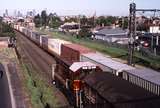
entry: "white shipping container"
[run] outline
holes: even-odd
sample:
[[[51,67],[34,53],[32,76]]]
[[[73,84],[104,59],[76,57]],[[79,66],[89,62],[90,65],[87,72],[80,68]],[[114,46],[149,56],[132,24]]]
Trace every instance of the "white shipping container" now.
[[[48,48],[50,51],[59,55],[61,55],[61,45],[64,44],[72,44],[70,42],[58,39],[49,39],[48,42]]]
[[[17,25],[14,25],[14,29],[16,29]]]
[[[20,32],[22,32],[24,27],[20,26],[19,29]]]

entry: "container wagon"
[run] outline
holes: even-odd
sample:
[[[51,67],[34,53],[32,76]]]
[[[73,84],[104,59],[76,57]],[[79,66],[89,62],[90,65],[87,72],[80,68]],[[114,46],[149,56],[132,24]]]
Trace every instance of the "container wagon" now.
[[[151,93],[144,89],[127,81],[108,72],[109,73],[105,72],[99,73],[95,72],[95,73],[90,74],[83,79],[84,83],[83,87],[82,96],[84,97],[82,102],[84,107],[82,108],[159,108],[160,104],[160,97]]]
[[[130,70],[135,69],[135,68],[123,63],[121,63],[112,59],[112,58],[105,56],[99,53],[86,53],[88,54],[83,54],[80,56],[80,60],[83,61],[89,61],[96,64],[97,65],[105,72],[109,72],[118,76],[123,76],[121,75],[124,70]]]
[[[123,73],[123,78],[134,84],[135,84],[153,93],[160,96],[160,73],[156,71],[146,68],[142,69],[138,69],[130,70],[125,70]]]

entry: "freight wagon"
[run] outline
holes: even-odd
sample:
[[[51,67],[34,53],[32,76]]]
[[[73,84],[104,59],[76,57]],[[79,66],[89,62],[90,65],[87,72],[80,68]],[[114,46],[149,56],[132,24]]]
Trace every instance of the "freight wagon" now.
[[[86,54],[82,54],[80,57],[80,61],[89,61],[97,65],[105,72],[109,72],[118,76],[122,76],[121,75],[124,70],[132,70],[136,68],[129,66],[129,65],[118,62],[109,57],[103,55],[99,53],[88,53]]]
[[[156,71],[149,69],[146,68],[142,69],[138,69],[130,70],[126,70],[124,71],[122,77],[123,75],[123,78],[134,84],[135,84],[153,93],[157,95],[160,95],[160,73]]]
[[[84,82],[83,88],[84,88],[82,93],[80,94],[84,97],[83,100],[83,104],[84,108],[159,108],[160,104],[160,97],[151,93],[146,90],[135,85],[119,77],[117,77],[110,73],[104,72],[100,73],[94,72],[96,73],[89,74],[89,75],[85,77]]]

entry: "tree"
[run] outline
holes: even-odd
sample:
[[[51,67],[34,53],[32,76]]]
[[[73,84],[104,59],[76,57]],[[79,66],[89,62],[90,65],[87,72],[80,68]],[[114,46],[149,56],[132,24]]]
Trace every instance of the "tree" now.
[[[37,14],[34,18],[34,22],[36,27],[40,27],[42,23],[41,20],[41,18],[39,14]]]
[[[2,23],[3,17],[0,16],[0,23]]]
[[[80,22],[81,26],[86,26],[88,21],[89,20],[85,17],[87,16],[82,16],[82,18],[80,18]]]
[[[111,26],[111,25],[116,23],[117,19],[117,17],[111,16],[106,17],[102,16],[101,16],[97,18],[96,23],[97,25],[102,26]]]
[[[119,18],[118,21],[119,26],[123,29],[127,29],[128,27],[128,17],[121,17],[123,18]]]
[[[46,11],[44,9],[41,13],[41,16],[42,26],[45,26],[45,28],[48,24],[48,16]]]
[[[90,37],[91,37],[92,34],[88,28],[82,27],[80,31],[79,30],[79,35],[81,38]]]
[[[61,20],[58,16],[54,16],[52,17],[51,17],[49,22],[49,26],[53,28],[57,28],[62,24]]]
[[[1,28],[0,32],[0,36],[4,36],[3,37],[7,36],[15,38],[15,34],[13,28],[10,27],[12,26],[5,23],[1,22],[3,23],[0,23],[0,28],[1,26],[0,30]]]

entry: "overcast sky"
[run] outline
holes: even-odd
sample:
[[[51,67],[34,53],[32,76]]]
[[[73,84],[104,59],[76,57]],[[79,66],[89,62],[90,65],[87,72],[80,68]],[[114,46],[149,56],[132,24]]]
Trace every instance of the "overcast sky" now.
[[[23,10],[23,12],[24,12],[31,9],[35,9],[38,11],[45,9],[47,9],[50,13],[50,11],[58,13],[60,15],[73,14],[83,14],[92,15],[96,10],[97,15],[126,15],[128,14],[128,10],[129,4],[133,0],[1,0],[0,5],[0,14],[2,14],[6,8],[9,12],[11,15],[15,9],[18,10]],[[134,0],[137,5],[137,8],[159,8],[160,10],[160,0]]]

